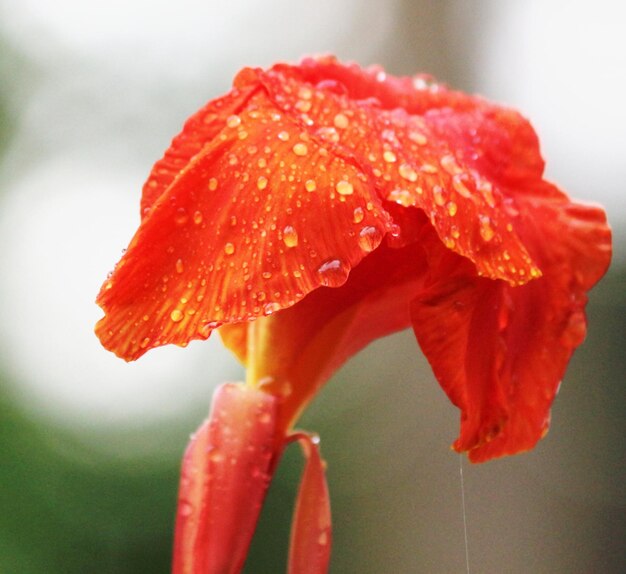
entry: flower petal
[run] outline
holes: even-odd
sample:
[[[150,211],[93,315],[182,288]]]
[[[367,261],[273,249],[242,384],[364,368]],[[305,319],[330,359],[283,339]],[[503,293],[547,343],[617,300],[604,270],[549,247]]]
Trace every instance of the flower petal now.
[[[185,169],[193,158],[201,152],[203,148],[215,138],[226,125],[227,118],[239,113],[253,94],[258,86],[242,86],[242,90],[236,88],[224,96],[211,101],[187,120],[182,131],[173,141],[161,160],[156,163],[143,187],[141,206],[141,212],[142,218],[146,216],[156,201]]]
[[[191,440],[183,459],[174,547],[173,574],[238,574],[244,564],[272,472],[282,451],[282,433],[276,426],[276,400],[270,395],[243,385],[230,383],[219,387],[214,395],[210,418],[203,423]]]
[[[550,184],[540,184],[537,190],[527,190],[517,198],[523,221],[523,239],[544,272],[543,277],[526,285],[513,288],[502,282],[475,277],[467,264],[452,254],[440,252],[439,260],[434,256],[435,246],[430,247],[431,274],[425,290],[412,304],[413,325],[418,340],[442,386],[450,398],[462,411],[460,436],[453,446],[460,451],[469,451],[470,460],[477,462],[529,449],[548,431],[549,410],[572,352],[583,340],[586,328],[584,309],[587,291],[604,274],[610,259],[610,232],[601,209],[574,204]]]
[[[330,500],[325,473],[325,464],[320,455],[318,444],[320,438],[299,432],[291,435],[290,439],[299,441],[306,461],[296,503],[292,525],[290,549],[288,568],[288,574],[324,574],[328,572],[331,550],[331,517]]]
[[[517,234],[512,215],[507,208],[504,186],[512,175],[504,167],[486,172],[485,166],[492,148],[505,147],[505,154],[511,155],[513,136],[525,128],[534,139],[530,161],[539,160],[539,170],[542,166],[533,130],[520,116],[479,99],[438,86],[436,91],[424,90],[410,78],[396,78],[353,66],[342,66],[333,60],[307,60],[300,66],[277,66],[259,74],[271,97],[284,112],[298,115],[303,123],[315,126],[315,134],[327,140],[332,154],[343,156],[352,155],[373,183],[380,197],[407,207],[416,206],[424,211],[446,246],[473,261],[481,275],[503,279],[514,285],[523,284],[540,273]],[[512,272],[507,262],[513,263],[517,272]]]
[[[219,330],[224,342],[248,367],[254,366],[257,378],[267,391],[281,397],[280,417],[286,429],[294,424],[303,408],[319,389],[348,358],[375,339],[410,326],[410,302],[421,290],[427,267],[427,260],[422,239],[434,234],[425,217],[416,209],[404,217],[412,216],[411,227],[415,235],[415,241],[400,248],[391,248],[386,240],[353,270],[345,284],[335,289],[319,288],[294,306],[271,316],[258,319],[254,329],[261,330],[262,346],[249,345],[249,330],[246,324],[223,325]]]
[[[135,359],[151,348],[169,343],[184,345],[193,339],[208,338],[211,329],[222,323],[243,321],[289,307],[319,285],[338,286],[346,280],[350,269],[379,244],[390,225],[389,218],[358,165],[351,159],[329,154],[323,142],[311,137],[298,122],[279,113],[263,91],[251,97],[241,114],[226,119],[226,127],[192,159],[151,207],[121,261],[101,291],[97,301],[106,313],[95,329],[103,345],[129,361]]]

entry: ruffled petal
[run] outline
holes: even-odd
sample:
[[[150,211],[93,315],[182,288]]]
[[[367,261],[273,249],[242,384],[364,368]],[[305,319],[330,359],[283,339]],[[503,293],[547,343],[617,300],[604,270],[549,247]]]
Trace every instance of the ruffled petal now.
[[[544,272],[543,277],[526,285],[513,288],[502,282],[476,277],[466,263],[452,254],[432,245],[429,250],[431,269],[425,290],[412,304],[413,327],[419,342],[444,390],[461,411],[461,434],[453,446],[460,451],[469,451],[470,460],[477,462],[530,449],[548,431],[549,410],[572,352],[584,339],[586,324],[584,312],[586,293],[605,272],[610,260],[610,235],[603,210],[573,203],[550,184],[540,184],[536,190],[527,189],[516,198],[523,224],[523,238]]]
[[[325,139],[332,154],[354,157],[367,175],[381,198],[407,207],[414,206],[423,210],[446,246],[473,261],[480,275],[503,279],[514,285],[523,284],[541,274],[518,235],[506,204],[499,173],[481,171],[488,148],[510,143],[509,127],[502,125],[503,117],[512,124],[524,123],[516,113],[497,112],[498,108],[466,95],[449,93],[459,109],[438,108],[445,100],[442,96],[434,102],[430,91],[419,89],[407,78],[380,77],[372,72],[352,66],[342,67],[334,62],[330,79],[323,76],[329,67],[324,60],[320,63],[322,72],[316,72],[316,60],[308,60],[301,66],[277,66],[259,75],[270,96],[284,112],[294,114],[318,136]],[[408,102],[408,94],[419,104],[401,108],[401,102]],[[443,95],[447,90],[442,87],[436,92]],[[509,261],[514,264],[516,272],[511,272]]]
[[[392,223],[355,160],[332,154],[297,121],[279,112],[263,91],[249,98],[244,111],[226,119],[226,127],[191,160],[150,208],[123,258],[103,287],[97,301],[106,313],[95,329],[104,346],[127,360],[135,359],[151,348],[169,343],[184,345],[193,339],[206,339],[212,329],[223,323],[244,321],[289,307],[320,285],[337,286],[346,281],[350,269],[379,244]]]
[[[173,574],[238,574],[243,566],[273,470],[282,451],[283,434],[276,424],[276,401],[274,397],[243,385],[230,383],[222,386],[215,392],[210,418],[203,423],[191,440],[183,459],[174,545]]]
[[[299,442],[306,460],[296,503],[292,525],[289,560],[288,565],[288,574],[324,574],[328,572],[331,550],[331,517],[330,500],[325,472],[325,464],[320,455],[317,437],[299,432],[289,438]]]

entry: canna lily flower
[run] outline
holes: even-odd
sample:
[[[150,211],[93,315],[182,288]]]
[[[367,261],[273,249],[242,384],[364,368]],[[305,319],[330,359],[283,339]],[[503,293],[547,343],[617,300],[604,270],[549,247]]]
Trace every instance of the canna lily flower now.
[[[97,299],[105,314],[95,329],[105,347],[130,362],[156,346],[206,339],[215,329],[246,367],[246,383],[223,385],[216,393],[211,414],[190,443],[183,462],[174,556],[174,573],[240,572],[267,487],[286,444],[299,441],[307,461],[292,525],[290,573],[326,573],[330,552],[330,505],[317,439],[293,428],[301,412],[339,366],[374,339],[410,326],[444,391],[461,412],[461,430],[452,447],[478,462],[531,449],[548,431],[550,407],[571,354],[586,336],[586,292],[604,275],[611,257],[611,237],[602,208],[576,203],[545,179],[536,133],[519,113],[449,89],[426,76],[394,78],[379,68],[364,69],[325,57],[263,70],[246,68],[237,75],[233,89],[192,116],[153,170],[143,189],[140,227]]]

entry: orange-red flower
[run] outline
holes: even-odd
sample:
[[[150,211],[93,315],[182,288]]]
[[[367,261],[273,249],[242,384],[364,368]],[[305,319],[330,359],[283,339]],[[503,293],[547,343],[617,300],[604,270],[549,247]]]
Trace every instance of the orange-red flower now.
[[[129,361],[156,346],[207,338],[215,328],[247,367],[247,385],[238,394],[270,397],[272,433],[265,448],[271,455],[263,474],[269,477],[298,415],[317,390],[347,358],[376,338],[411,325],[440,383],[461,413],[461,434],[453,446],[476,462],[532,448],[548,429],[550,406],[571,354],[584,338],[586,293],[608,268],[611,250],[610,232],[601,208],[575,203],[543,177],[543,162],[532,126],[516,112],[449,89],[424,76],[396,79],[379,68],[363,69],[327,58],[305,60],[295,66],[280,64],[268,70],[244,69],[235,79],[233,91],[213,101],[191,117],[152,172],[143,190],[141,226],[97,299],[106,314],[95,328],[104,346]],[[305,547],[315,536],[309,532],[296,520],[294,546]],[[314,478],[315,494],[302,500],[323,499],[321,462]],[[237,421],[248,398],[227,403]],[[302,439],[311,460],[320,458],[312,442]],[[191,443],[188,459],[203,458],[194,444],[207,438]],[[250,422],[262,436],[261,423],[252,416]],[[214,430],[211,446],[220,449]],[[231,475],[224,484],[238,481]]]

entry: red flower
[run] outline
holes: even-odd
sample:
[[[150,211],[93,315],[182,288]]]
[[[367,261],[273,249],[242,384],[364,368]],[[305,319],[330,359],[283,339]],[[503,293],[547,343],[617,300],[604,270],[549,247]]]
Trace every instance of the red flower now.
[[[424,76],[395,79],[378,68],[365,70],[326,58],[304,60],[299,66],[277,65],[267,71],[246,68],[236,77],[233,90],[193,115],[154,169],[143,190],[141,226],[97,299],[106,314],[95,328],[104,346],[129,361],[167,342],[185,346],[191,339],[206,339],[215,328],[248,368],[248,393],[271,397],[273,434],[266,446],[272,454],[262,473],[270,476],[287,436],[308,400],[345,360],[375,338],[411,326],[440,383],[461,413],[461,434],[453,446],[476,462],[532,448],[548,429],[550,406],[572,351],[584,340],[586,293],[608,268],[611,250],[610,233],[602,209],[575,203],[542,177],[544,165],[533,128],[518,113],[449,89]],[[195,444],[208,439],[221,443],[214,431],[201,430],[201,437],[191,444],[188,459],[203,458]],[[318,458],[313,442],[306,442],[305,451]],[[321,464],[312,483],[323,484]],[[236,400],[231,412],[244,412]],[[234,485],[238,479],[230,475],[225,483]],[[222,416],[214,414],[213,429]]]

